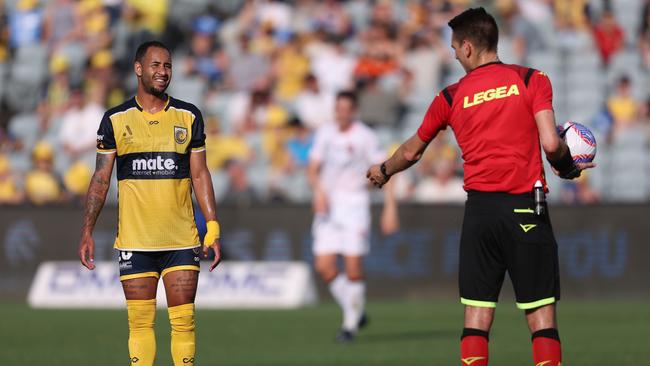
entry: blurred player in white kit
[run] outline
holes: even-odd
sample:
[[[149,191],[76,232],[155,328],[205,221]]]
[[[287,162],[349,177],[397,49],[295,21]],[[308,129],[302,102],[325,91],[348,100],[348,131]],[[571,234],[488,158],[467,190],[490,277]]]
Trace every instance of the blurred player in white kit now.
[[[341,342],[349,342],[353,340],[359,328],[364,326],[367,321],[365,313],[365,285],[362,259],[369,251],[370,220],[370,191],[365,175],[368,166],[383,161],[386,155],[379,147],[376,135],[372,129],[356,119],[357,107],[357,98],[353,92],[342,91],[337,94],[335,106],[335,121],[324,125],[317,130],[313,147],[310,153],[308,170],[309,182],[313,190],[313,202],[314,218],[312,230],[315,261],[315,269],[328,286],[334,298],[343,310],[343,323],[336,339]],[[381,229],[384,234],[390,234],[398,229],[397,209],[393,191],[389,185],[385,193],[385,201],[381,219]],[[340,273],[336,263],[339,255],[343,257],[346,273]]]

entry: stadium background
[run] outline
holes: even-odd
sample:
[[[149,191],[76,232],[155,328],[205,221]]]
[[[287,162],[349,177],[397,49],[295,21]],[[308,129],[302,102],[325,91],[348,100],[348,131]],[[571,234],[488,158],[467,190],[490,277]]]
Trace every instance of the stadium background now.
[[[650,356],[643,346],[650,320],[647,217],[650,208],[650,4],[643,0],[483,0],[379,1],[103,0],[4,0],[0,12],[0,308],[12,315],[0,325],[0,360],[4,364],[76,364],[89,357],[98,358],[97,364],[115,364],[125,352],[126,323],[122,312],[71,312],[27,309],[25,298],[38,264],[48,260],[75,260],[81,205],[93,169],[96,127],[105,109],[121,102],[136,91],[131,64],[135,47],[144,40],[159,39],[173,47],[174,72],[169,94],[196,104],[202,110],[206,123],[208,158],[224,228],[226,259],[245,261],[309,260],[310,195],[306,177],[306,159],[314,129],[331,117],[334,92],[353,87],[359,94],[361,119],[373,127],[387,153],[416,130],[431,99],[444,86],[465,74],[451,54],[447,20],[469,5],[483,5],[496,16],[501,29],[499,53],[503,62],[532,65],[551,76],[557,121],[575,120],[590,127],[599,141],[596,168],[574,183],[550,178],[552,214],[560,245],[565,304],[559,319],[571,347],[566,352],[572,364],[627,365]],[[396,178],[402,231],[389,239],[373,233],[373,252],[366,262],[369,278],[370,310],[378,315],[365,343],[342,352],[328,338],[336,328],[338,314],[321,287],[321,305],[288,313],[263,311],[199,311],[199,316],[219,323],[223,330],[199,329],[199,337],[225,346],[213,350],[200,343],[204,364],[212,364],[211,355],[230,364],[401,364],[452,364],[461,317],[460,306],[455,305],[456,250],[463,203],[461,158],[449,131],[435,141],[416,168]],[[497,363],[507,365],[515,359],[528,360],[525,328],[519,313],[512,309],[507,284],[495,330]],[[98,260],[111,260],[117,187],[115,179],[97,229]],[[251,354],[238,343],[260,344],[260,354]],[[69,332],[62,336],[51,330],[43,332],[43,327],[66,326]],[[107,333],[78,343],[86,330]],[[276,332],[286,334],[290,350],[271,335]],[[402,358],[386,350],[394,347],[405,352]],[[166,360],[162,343],[158,353]]]

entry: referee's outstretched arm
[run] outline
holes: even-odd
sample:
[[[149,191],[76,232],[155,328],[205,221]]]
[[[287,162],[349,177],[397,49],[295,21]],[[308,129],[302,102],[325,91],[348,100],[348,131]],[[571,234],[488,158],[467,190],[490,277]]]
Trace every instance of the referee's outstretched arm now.
[[[367,173],[367,177],[371,182],[374,185],[380,188],[389,180],[392,175],[407,169],[419,161],[428,145],[428,143],[423,141],[416,133],[402,144],[388,160],[381,164],[377,164],[370,167]]]

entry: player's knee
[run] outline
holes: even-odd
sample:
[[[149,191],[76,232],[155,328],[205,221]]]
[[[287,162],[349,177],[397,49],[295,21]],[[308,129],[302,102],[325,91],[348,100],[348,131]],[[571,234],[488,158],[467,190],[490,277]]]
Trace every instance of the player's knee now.
[[[195,327],[194,314],[195,314],[194,307],[194,303],[190,303],[177,306],[169,307],[168,309],[171,328],[173,333],[177,333],[190,332],[194,331]]]
[[[315,265],[315,269],[316,271],[321,277],[324,281],[328,282],[332,280],[338,275],[338,271],[336,267],[328,263],[320,263],[318,261]]]
[[[127,308],[129,327],[131,330],[150,329],[154,327],[156,304],[156,299],[151,299],[149,300],[127,300]]]
[[[352,282],[363,281],[364,279],[363,273],[359,271],[360,272],[352,271],[348,271],[347,273],[346,271],[346,275],[348,279],[348,280]]]

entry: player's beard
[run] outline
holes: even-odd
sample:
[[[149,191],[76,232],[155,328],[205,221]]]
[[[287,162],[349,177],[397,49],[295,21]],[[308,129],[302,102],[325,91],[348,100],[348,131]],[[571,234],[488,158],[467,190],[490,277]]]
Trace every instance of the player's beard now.
[[[165,83],[164,87],[157,87],[155,83],[154,82],[153,78],[148,78],[145,80],[143,80],[145,88],[146,91],[151,94],[157,97],[163,97],[167,88],[169,85],[170,78],[168,78],[166,83]]]

